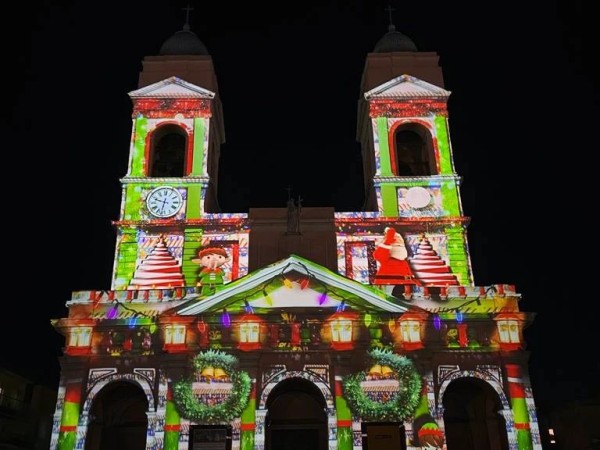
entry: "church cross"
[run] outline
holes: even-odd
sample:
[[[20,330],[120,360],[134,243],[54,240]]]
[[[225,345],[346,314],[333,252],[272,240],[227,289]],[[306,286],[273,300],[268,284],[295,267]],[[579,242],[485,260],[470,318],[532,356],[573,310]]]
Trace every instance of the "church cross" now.
[[[189,3],[188,4],[185,8],[182,8],[186,13],[185,25],[188,27],[189,27],[189,23],[190,13],[194,8],[191,7]]]
[[[387,12],[388,10],[390,24],[392,24],[393,21],[392,16],[392,11],[394,11],[394,7],[393,9],[389,3],[388,6],[386,9]]]

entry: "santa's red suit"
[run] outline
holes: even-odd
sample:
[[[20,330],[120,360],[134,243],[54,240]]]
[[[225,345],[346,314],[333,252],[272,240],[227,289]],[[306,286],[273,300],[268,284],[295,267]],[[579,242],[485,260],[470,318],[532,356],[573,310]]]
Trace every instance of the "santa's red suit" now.
[[[420,282],[416,279],[406,258],[407,254],[406,249],[402,252],[397,251],[400,247],[404,247],[404,243],[402,237],[396,234],[395,230],[390,228],[386,228],[383,242],[379,244],[373,253],[373,257],[379,262],[379,267],[374,279],[374,284],[398,285],[411,284],[420,285]],[[405,254],[404,259],[399,259],[392,256],[392,248],[397,245],[397,250],[393,253]]]

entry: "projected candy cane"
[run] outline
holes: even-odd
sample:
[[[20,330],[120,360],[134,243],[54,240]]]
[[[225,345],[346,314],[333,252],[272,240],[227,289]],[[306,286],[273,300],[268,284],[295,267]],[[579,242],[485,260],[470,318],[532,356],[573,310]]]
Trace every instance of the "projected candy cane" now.
[[[253,383],[248,404],[242,414],[241,418],[240,433],[241,431],[240,441],[240,450],[254,450],[255,424],[256,402],[256,380],[253,380]]]
[[[180,417],[178,412],[172,399],[172,392],[170,384],[167,391],[167,398],[165,415],[164,436],[164,445],[163,450],[177,450],[179,444],[180,422]]]
[[[533,448],[532,443],[530,427],[530,419],[526,403],[525,389],[522,382],[520,366],[514,364],[506,364],[507,375],[508,379],[511,402],[514,418],[514,425],[516,430],[517,442],[519,450],[529,450]]]
[[[62,410],[59,440],[58,443],[58,450],[73,450],[76,443],[78,418],[79,420],[81,393],[82,386],[80,380],[68,382],[66,388],[65,399]]]

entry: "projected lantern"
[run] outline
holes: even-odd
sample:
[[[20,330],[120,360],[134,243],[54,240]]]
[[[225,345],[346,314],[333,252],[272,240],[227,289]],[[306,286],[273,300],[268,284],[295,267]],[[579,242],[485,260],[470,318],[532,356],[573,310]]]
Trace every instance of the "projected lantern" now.
[[[239,325],[239,338],[238,349],[245,351],[260,349],[261,345],[260,342],[260,329],[262,320],[257,316],[253,314],[245,314],[240,318]]]
[[[496,321],[498,333],[498,339],[501,350],[508,351],[513,351],[521,348],[521,329],[522,315],[514,312],[501,312],[495,316],[494,320]]]
[[[331,345],[334,350],[349,350],[353,349],[353,323],[357,316],[355,313],[342,311],[338,311],[331,316],[328,320],[331,334]]]
[[[166,316],[159,319],[162,330],[163,328],[164,343],[163,350],[169,353],[185,352],[187,349],[187,341],[186,336],[189,328],[188,325],[192,323],[194,319],[193,317],[173,316]]]
[[[414,350],[423,348],[422,337],[423,324],[426,318],[426,314],[421,312],[414,311],[410,311],[405,313],[398,319],[400,339],[401,340],[400,345],[404,350]]]
[[[92,319],[78,319],[72,321],[74,325],[70,330],[68,342],[64,353],[75,356],[86,355],[91,353],[91,344],[92,332],[96,322]]]

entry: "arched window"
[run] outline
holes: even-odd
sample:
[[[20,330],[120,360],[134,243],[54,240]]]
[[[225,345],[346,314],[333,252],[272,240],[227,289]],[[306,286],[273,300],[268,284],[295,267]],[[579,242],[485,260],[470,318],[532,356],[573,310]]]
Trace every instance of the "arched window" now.
[[[436,167],[432,141],[430,133],[427,129],[417,124],[405,124],[397,128],[394,133],[394,173],[398,176],[429,176],[436,173]]]
[[[187,143],[187,135],[181,128],[175,125],[166,125],[159,128],[154,132],[151,142],[149,176],[154,177],[181,177],[185,175],[185,158]]]

